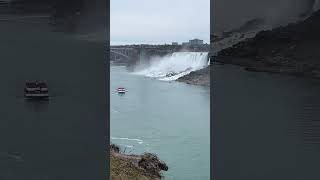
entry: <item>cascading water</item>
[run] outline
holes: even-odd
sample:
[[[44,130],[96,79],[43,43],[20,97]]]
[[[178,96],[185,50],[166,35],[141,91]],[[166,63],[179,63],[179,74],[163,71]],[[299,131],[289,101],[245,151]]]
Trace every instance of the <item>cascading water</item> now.
[[[208,52],[175,52],[173,54],[158,58],[155,57],[150,60],[150,66],[142,70],[135,73],[136,74],[143,75],[147,77],[157,78],[157,79],[166,81],[170,81],[175,80],[179,78],[188,74],[193,71],[199,70],[208,66]]]

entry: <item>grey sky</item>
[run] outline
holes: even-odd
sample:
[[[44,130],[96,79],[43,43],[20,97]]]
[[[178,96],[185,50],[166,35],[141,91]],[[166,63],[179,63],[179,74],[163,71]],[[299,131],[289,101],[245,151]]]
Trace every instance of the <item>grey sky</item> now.
[[[111,44],[131,44],[135,43],[137,44],[144,43],[159,44],[170,43],[173,41],[182,42],[187,41],[190,39],[197,38],[205,40],[205,42],[209,42],[210,34],[210,0],[111,0],[110,13],[110,32]]]

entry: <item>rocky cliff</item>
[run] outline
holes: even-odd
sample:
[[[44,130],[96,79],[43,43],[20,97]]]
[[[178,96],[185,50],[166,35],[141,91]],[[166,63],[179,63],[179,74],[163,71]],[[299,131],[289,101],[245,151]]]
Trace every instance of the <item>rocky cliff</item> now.
[[[238,65],[243,66],[248,70],[255,71],[261,71],[290,74],[300,76],[304,76],[316,78],[320,78],[320,51],[319,47],[320,37],[320,11],[316,11],[311,16],[304,20],[287,26],[260,32],[253,38],[248,39],[223,50],[218,53],[218,55],[213,59],[218,62]]]
[[[128,155],[121,152],[119,147],[113,144],[110,147],[110,179],[113,180],[159,180],[162,178],[161,171],[168,171],[168,166],[155,155],[150,153],[146,153],[142,155]]]

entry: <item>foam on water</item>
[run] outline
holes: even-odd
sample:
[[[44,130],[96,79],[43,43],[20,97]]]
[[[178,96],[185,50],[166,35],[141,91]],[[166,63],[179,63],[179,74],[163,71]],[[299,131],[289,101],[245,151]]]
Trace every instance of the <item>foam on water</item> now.
[[[120,140],[131,141],[135,141],[139,144],[142,144],[143,142],[143,140],[139,139],[130,138],[116,137],[111,137],[111,140]]]
[[[169,81],[175,80],[179,78],[188,74],[193,71],[199,70],[208,66],[208,52],[175,52],[175,53],[162,57],[155,57],[150,60],[150,66],[140,71],[134,73],[137,74],[142,75],[147,77],[156,78],[160,80]]]
[[[118,145],[123,151],[125,151],[129,150],[129,152],[133,152],[137,150],[141,150],[141,152],[138,151],[139,153],[144,152],[147,150],[148,150],[148,144],[145,144],[143,140],[135,138],[119,137],[112,137],[110,138],[112,142]]]

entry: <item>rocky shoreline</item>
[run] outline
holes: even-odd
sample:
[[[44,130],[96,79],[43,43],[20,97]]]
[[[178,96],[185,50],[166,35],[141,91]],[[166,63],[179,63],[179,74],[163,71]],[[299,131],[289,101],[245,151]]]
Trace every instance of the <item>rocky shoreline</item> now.
[[[305,65],[298,64],[294,64],[286,66],[283,66],[275,64],[269,64],[265,62],[260,61],[260,62],[255,61],[254,59],[237,57],[229,56],[219,56],[215,58],[215,62],[217,62],[223,64],[227,64],[236,65],[244,68],[245,70],[253,72],[263,72],[270,73],[281,74],[299,77],[303,77],[316,79],[320,79],[320,70],[312,65],[305,64]]]
[[[286,74],[300,77],[304,77],[320,79],[320,52],[318,47],[320,40],[320,11],[317,11],[308,18],[303,21],[283,27],[281,27],[271,30],[259,32],[254,38],[247,39],[229,48],[224,49],[219,52],[217,56],[214,57],[214,61],[219,63],[236,65],[244,67],[247,71],[264,72]]]
[[[199,71],[194,71],[189,74],[184,76],[177,79],[177,81],[182,82],[189,84],[203,86],[210,87],[210,67],[212,66],[209,66],[203,69],[197,70]]]
[[[168,166],[155,155],[150,153],[146,153],[142,155],[129,155],[121,152],[120,148],[116,145],[112,144],[110,146],[110,176],[111,180],[160,180],[163,176],[161,175],[161,171],[168,171]]]

